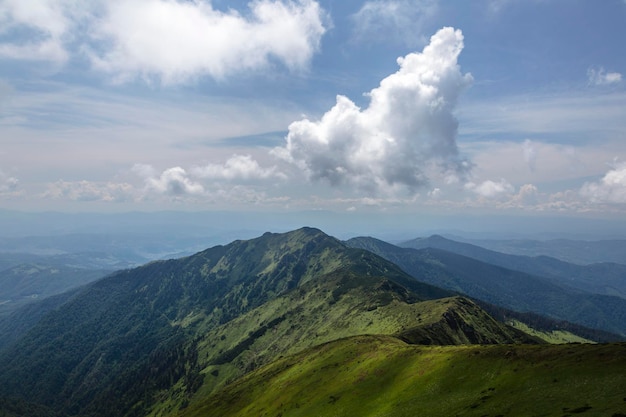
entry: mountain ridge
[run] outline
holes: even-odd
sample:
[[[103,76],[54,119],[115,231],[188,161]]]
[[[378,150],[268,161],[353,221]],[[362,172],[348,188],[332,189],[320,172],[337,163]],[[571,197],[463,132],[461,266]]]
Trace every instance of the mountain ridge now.
[[[433,235],[427,238],[419,238],[401,243],[397,246],[406,248],[421,249],[432,248],[444,250],[466,256],[495,265],[551,279],[555,283],[573,288],[604,295],[612,295],[626,298],[626,265],[619,263],[604,262],[581,265],[563,261],[556,258],[544,255],[538,256],[531,256],[517,255],[499,252],[481,247],[470,243],[455,241],[439,235]]]
[[[478,239],[457,237],[452,240],[473,244],[490,250],[513,255],[524,256],[549,256],[563,261],[580,265],[608,262],[624,264],[626,259],[626,239],[606,239],[602,240],[582,239],[578,240],[565,238],[542,240],[520,239]]]
[[[368,324],[383,323],[375,315],[385,310],[406,312],[403,321],[418,323],[415,310],[421,301],[453,296],[455,293],[416,281],[395,265],[368,251],[352,248],[316,229],[302,228],[291,232],[279,234],[267,233],[258,238],[216,246],[184,258],[151,262],[141,267],[116,272],[83,288],[64,304],[48,313],[20,339],[0,353],[0,394],[33,400],[63,414],[125,415],[132,410],[144,412],[159,398],[168,398],[180,408],[198,391],[214,389],[206,385],[208,366],[222,365],[220,375],[236,377],[258,365],[251,358],[253,350],[265,343],[271,346],[273,331],[301,335],[319,333],[325,324],[340,322],[347,317],[370,317],[356,321],[355,332],[368,332]],[[489,327],[504,341],[513,342],[521,334],[501,324],[482,325],[486,319],[467,313],[480,310],[476,305],[452,318],[457,328],[444,337],[456,343],[462,342],[464,331],[473,338]],[[306,315],[291,307],[278,317],[270,307],[302,295],[318,299],[319,314],[335,312],[332,320],[323,316],[297,327]],[[266,322],[233,327],[232,321],[253,311],[268,312]],[[220,328],[224,337],[222,352],[211,350],[209,341],[201,335],[216,334]],[[440,342],[432,331],[421,339]],[[327,326],[328,338],[333,339],[338,329]],[[280,348],[267,351],[267,361],[272,360]],[[206,362],[208,349],[213,353],[211,365]],[[432,315],[429,323],[437,323],[441,316]],[[283,316],[288,313],[295,320],[290,323]],[[460,304],[450,301],[450,308],[460,308]],[[131,386],[127,381],[139,381]],[[418,334],[416,325],[412,335]]]
[[[380,255],[403,268],[406,272],[421,281],[459,292],[486,302],[520,312],[528,311],[621,335],[626,336],[626,300],[618,297],[584,293],[580,290],[571,289],[558,285],[551,280],[526,273],[486,263],[473,258],[440,249],[428,247],[423,249],[403,248],[372,238],[361,237],[345,241],[350,246],[364,248]]]

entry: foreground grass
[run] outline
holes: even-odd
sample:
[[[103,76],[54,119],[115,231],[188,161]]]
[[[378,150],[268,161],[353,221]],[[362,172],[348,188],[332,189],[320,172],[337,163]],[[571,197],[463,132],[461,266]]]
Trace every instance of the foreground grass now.
[[[179,414],[186,417],[207,416],[362,416],[366,417],[439,416],[626,416],[626,344],[598,345],[548,345],[536,346],[516,345],[433,347],[409,345],[392,337],[382,336],[357,336],[325,344],[296,355],[281,359],[250,374],[203,400],[195,401]]]

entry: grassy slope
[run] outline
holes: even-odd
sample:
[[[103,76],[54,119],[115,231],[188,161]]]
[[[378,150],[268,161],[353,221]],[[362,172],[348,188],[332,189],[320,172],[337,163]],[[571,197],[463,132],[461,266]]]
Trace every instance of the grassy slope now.
[[[365,416],[369,417],[390,416],[509,416],[621,415],[626,412],[625,392],[626,382],[626,344],[592,345],[545,345],[539,346],[515,345],[432,347],[409,345],[388,336],[360,336],[335,341],[277,361],[250,374],[197,404],[192,404],[178,415],[183,417],[216,416]]]
[[[393,301],[395,294],[407,303],[450,296],[450,292],[418,282],[387,261],[366,251],[349,248],[316,229],[304,228],[284,234],[265,234],[259,238],[212,248],[187,258],[154,262],[135,269],[120,271],[85,287],[70,300],[47,314],[21,338],[0,352],[0,396],[23,398],[51,408],[65,415],[119,416],[131,412],[140,415],[151,408],[153,401],[181,405],[202,385],[200,372],[208,359],[197,355],[206,353],[204,336],[228,322],[284,295],[307,290],[304,286],[327,285],[323,294],[338,305],[353,288],[366,288],[359,302],[365,309]],[[237,353],[228,357],[239,358],[244,371],[254,368],[258,362],[251,354],[259,345],[250,345],[264,333],[265,324],[237,330],[242,337],[223,349]],[[290,326],[280,328],[286,332],[303,321],[294,319]],[[329,276],[339,279],[334,285],[324,284]],[[282,343],[287,345],[298,339],[293,337]],[[239,366],[232,377],[241,375]],[[231,362],[223,358],[217,362],[225,364]],[[160,393],[167,391],[164,401]]]
[[[532,328],[531,326],[518,320],[510,320],[507,324],[530,335],[537,337],[548,343],[554,344],[577,343],[595,343],[595,342],[565,330],[560,330],[544,331]]]
[[[448,345],[470,343],[509,343],[531,340],[525,335],[520,335],[514,330],[497,322],[472,302],[461,297],[455,297],[411,303],[410,296],[403,287],[389,288],[391,282],[375,277],[338,276],[311,282],[298,289],[265,304],[205,334],[197,345],[199,359],[204,377],[202,385],[191,401],[199,401],[235,379],[282,356],[291,355],[311,347],[349,336],[372,334],[398,335],[405,339],[421,343]],[[161,402],[152,410],[151,416],[167,416],[180,407],[186,400],[178,386],[173,389],[163,393]]]

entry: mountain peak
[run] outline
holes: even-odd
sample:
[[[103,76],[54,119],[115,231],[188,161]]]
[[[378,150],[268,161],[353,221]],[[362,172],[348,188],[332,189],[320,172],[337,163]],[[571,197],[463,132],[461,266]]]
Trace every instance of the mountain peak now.
[[[254,239],[236,241],[224,246],[217,246],[185,258],[154,262],[138,268],[118,272],[86,287],[67,302],[45,317],[26,336],[0,354],[0,396],[28,398],[59,411],[61,415],[125,415],[138,404],[148,413],[150,402],[159,400],[158,389],[171,389],[171,402],[181,405],[205,383],[204,391],[210,391],[231,378],[242,375],[284,354],[342,337],[372,332],[402,335],[405,339],[437,343],[457,343],[481,339],[485,329],[494,331],[483,337],[496,340],[492,333],[508,338],[506,329],[477,315],[478,308],[454,299],[423,304],[427,300],[449,298],[453,293],[415,280],[396,265],[366,250],[353,248],[315,228],[305,227],[287,233],[267,233]],[[185,387],[183,391],[173,388],[172,382]],[[118,409],[110,409],[113,398]]]
[[[311,236],[322,235],[328,236],[324,232],[317,228],[306,226],[283,233],[265,232],[261,237],[277,236],[296,235],[307,235]]]

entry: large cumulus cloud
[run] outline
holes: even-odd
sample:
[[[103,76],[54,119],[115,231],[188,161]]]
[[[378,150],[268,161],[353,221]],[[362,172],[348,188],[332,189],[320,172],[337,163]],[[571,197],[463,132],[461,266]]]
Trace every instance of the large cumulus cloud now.
[[[190,179],[186,170],[180,167],[173,167],[166,170],[159,174],[152,166],[143,164],[137,164],[133,167],[133,171],[145,179],[146,190],[174,197],[179,197],[189,195],[200,195],[204,193],[204,187],[200,184]]]
[[[138,78],[166,83],[187,83],[204,76],[221,79],[236,73],[265,70],[277,62],[291,70],[300,70],[307,67],[313,55],[318,51],[321,39],[327,29],[329,18],[316,0],[253,0],[248,5],[248,9],[239,11],[231,7],[225,11],[215,8],[210,0],[98,0],[86,1],[64,0],[2,0],[0,4],[0,57],[18,60],[38,60],[63,65],[73,58],[86,56],[95,68],[112,76],[118,83]]]
[[[422,52],[409,54],[398,60],[399,70],[381,81],[380,85],[369,93],[370,104],[363,110],[347,97],[338,95],[336,105],[316,121],[305,119],[290,124],[285,146],[274,150],[274,154],[304,170],[312,180],[324,180],[335,186],[346,185],[356,187],[362,192],[376,194],[399,189],[412,192],[429,182],[429,174],[433,167],[450,179],[459,179],[465,175],[469,164],[460,156],[456,142],[458,123],[453,113],[460,93],[472,82],[471,74],[462,74],[457,59],[463,48],[463,36],[460,30],[447,27],[436,32]]]
[[[164,82],[177,82],[189,80],[199,75],[209,75],[215,78],[222,78],[232,73],[268,67],[273,58],[291,69],[304,68],[318,48],[321,37],[325,32],[323,11],[317,2],[310,0],[289,1],[267,0],[250,1],[250,14],[244,15],[232,10],[225,12],[217,10],[208,1],[122,0],[113,0],[107,3],[107,14],[96,23],[94,35],[103,40],[106,47],[104,53],[99,53],[96,48],[90,55],[96,68],[118,75],[121,79],[130,78],[138,75],[144,77],[159,76]]]

